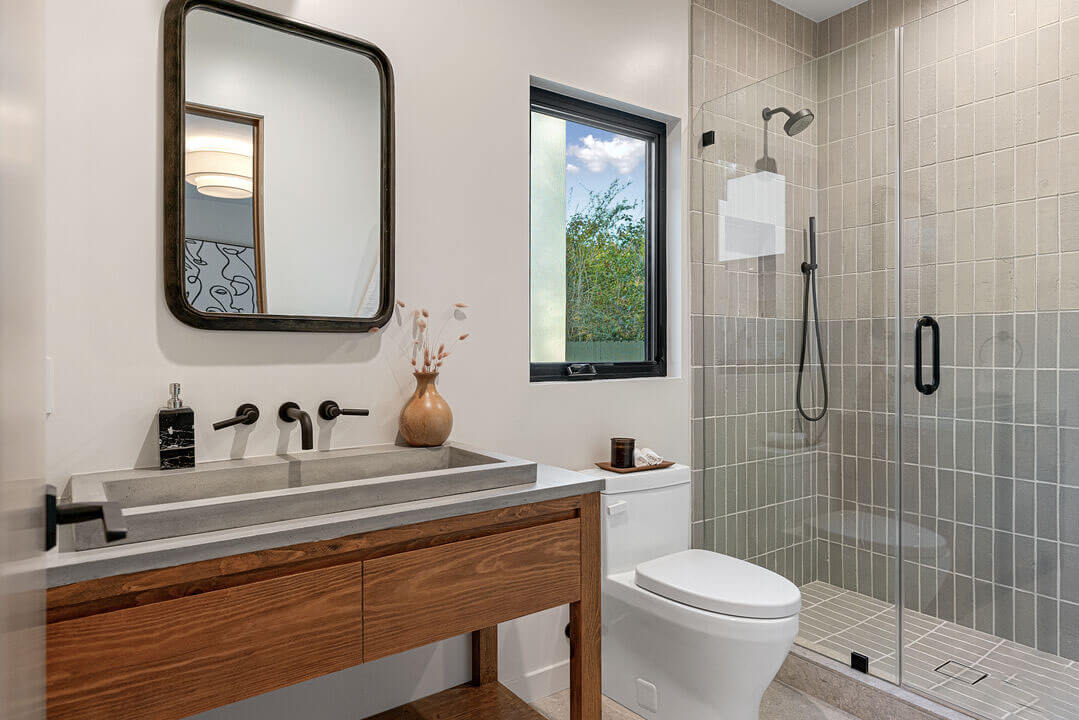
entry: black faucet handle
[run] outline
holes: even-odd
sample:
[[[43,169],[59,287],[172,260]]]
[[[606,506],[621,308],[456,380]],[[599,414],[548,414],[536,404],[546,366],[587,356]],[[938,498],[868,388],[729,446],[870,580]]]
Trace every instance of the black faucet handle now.
[[[235,417],[213,423],[212,427],[216,431],[240,424],[251,425],[255,423],[259,418],[260,414],[258,408],[254,404],[248,403],[244,403],[237,408]]]
[[[110,501],[86,503],[67,503],[63,505],[58,505],[56,487],[47,484],[45,497],[46,511],[46,551],[56,546],[58,525],[101,519],[103,523],[106,542],[110,542],[126,538],[127,532],[126,522],[123,516],[122,509],[118,503]]]
[[[332,400],[325,400],[320,405],[318,411],[319,416],[325,420],[333,420],[342,415],[351,416],[368,416],[371,412],[367,409],[361,409],[341,408],[337,402]]]

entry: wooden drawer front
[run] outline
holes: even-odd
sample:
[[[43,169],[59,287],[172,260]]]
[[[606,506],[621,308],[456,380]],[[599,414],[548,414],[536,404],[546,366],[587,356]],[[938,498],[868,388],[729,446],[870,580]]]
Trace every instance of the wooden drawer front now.
[[[362,563],[354,562],[163,602],[48,624],[47,629],[47,699],[49,720],[73,718],[121,718],[162,719],[179,718],[362,663]]]
[[[364,661],[368,661],[519,617],[580,599],[580,519],[574,518],[553,523],[374,559],[364,562]]]

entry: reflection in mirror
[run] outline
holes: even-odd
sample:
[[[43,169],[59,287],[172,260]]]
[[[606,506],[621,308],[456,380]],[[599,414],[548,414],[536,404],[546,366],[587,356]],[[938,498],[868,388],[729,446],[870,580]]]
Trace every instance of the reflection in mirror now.
[[[185,291],[188,302],[201,312],[260,313],[265,301],[263,250],[260,216],[262,191],[261,176],[261,117],[227,110],[188,103],[186,112],[185,167]]]
[[[373,318],[388,310],[391,299],[382,290],[386,215],[384,211],[384,87],[381,69],[369,53],[195,6],[184,19],[184,290],[189,306],[206,314],[276,315],[327,318]]]

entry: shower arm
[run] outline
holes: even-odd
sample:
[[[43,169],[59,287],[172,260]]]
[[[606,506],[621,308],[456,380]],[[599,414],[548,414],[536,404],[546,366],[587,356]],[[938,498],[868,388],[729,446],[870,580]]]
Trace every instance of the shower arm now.
[[[773,108],[767,107],[762,110],[762,116],[765,121],[769,121],[776,113],[784,113],[789,119],[793,114],[790,110],[784,107]]]

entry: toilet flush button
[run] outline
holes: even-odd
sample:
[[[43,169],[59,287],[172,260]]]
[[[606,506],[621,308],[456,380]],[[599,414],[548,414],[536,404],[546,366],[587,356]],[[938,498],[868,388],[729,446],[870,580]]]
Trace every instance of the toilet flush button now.
[[[645,680],[637,678],[637,703],[643,709],[653,712],[658,712],[658,691],[655,685]]]

